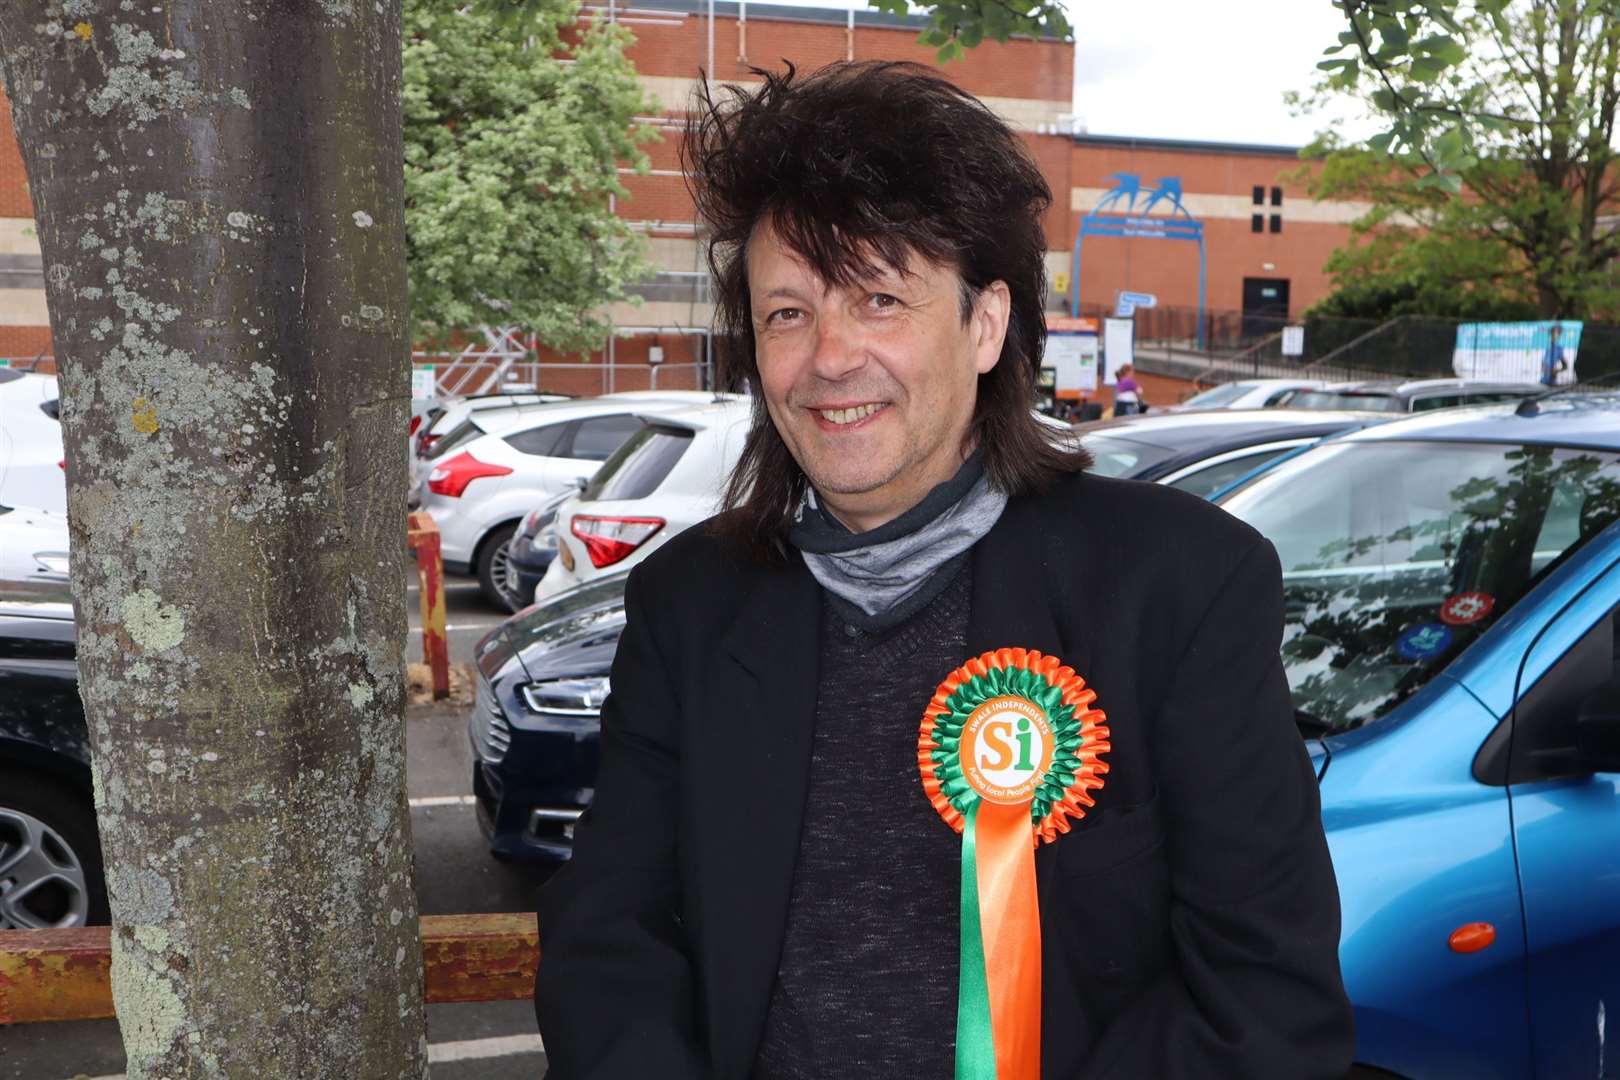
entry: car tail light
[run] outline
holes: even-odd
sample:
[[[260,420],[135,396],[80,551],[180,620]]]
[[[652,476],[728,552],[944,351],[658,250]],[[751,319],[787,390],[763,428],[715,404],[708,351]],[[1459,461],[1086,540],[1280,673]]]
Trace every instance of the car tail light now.
[[[411,416],[409,424],[408,437],[414,436],[421,425],[423,418],[421,414]]]
[[[418,456],[426,457],[431,448],[443,437],[440,435],[432,434],[431,432],[424,432],[420,437],[417,446],[417,452]]]
[[[664,519],[652,518],[605,517],[577,515],[572,518],[571,531],[583,544],[594,567],[600,569],[622,561],[666,525]]]
[[[429,477],[429,489],[434,493],[451,497],[460,497],[471,482],[479,478],[509,475],[513,470],[506,466],[482,462],[467,452],[463,452],[435,467]]]

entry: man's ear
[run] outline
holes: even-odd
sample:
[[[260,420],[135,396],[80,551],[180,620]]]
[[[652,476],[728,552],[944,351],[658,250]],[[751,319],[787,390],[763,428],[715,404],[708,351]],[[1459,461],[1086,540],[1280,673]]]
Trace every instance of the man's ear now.
[[[1010,314],[1010,290],[1005,282],[997,280],[982,289],[976,298],[971,324],[975,354],[975,367],[978,374],[986,374],[995,367],[1000,357],[1007,331]]]

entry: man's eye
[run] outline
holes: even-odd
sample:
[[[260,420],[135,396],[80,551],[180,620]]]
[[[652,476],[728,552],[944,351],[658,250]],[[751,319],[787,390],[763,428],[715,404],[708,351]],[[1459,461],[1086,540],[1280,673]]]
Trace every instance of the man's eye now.
[[[869,300],[870,305],[875,308],[880,310],[884,310],[900,306],[901,302],[899,299],[889,294],[877,293],[873,293]]]
[[[775,325],[787,322],[796,321],[801,314],[800,309],[785,308],[773,311],[768,315],[766,321],[766,325]]]

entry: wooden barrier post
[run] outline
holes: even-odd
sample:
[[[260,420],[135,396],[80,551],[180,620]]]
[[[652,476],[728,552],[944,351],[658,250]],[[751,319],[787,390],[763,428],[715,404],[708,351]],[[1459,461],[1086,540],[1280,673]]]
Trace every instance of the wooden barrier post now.
[[[32,1022],[109,1019],[115,1016],[110,984],[111,951],[108,926],[59,930],[0,930],[0,1025]],[[533,913],[430,916],[421,918],[426,999],[429,1004],[526,999],[532,995],[539,953],[536,917]]]
[[[408,545],[416,554],[417,562],[424,659],[430,668],[433,700],[441,700],[449,697],[449,669],[443,568],[440,533],[431,515],[424,511],[415,511],[408,515]]]

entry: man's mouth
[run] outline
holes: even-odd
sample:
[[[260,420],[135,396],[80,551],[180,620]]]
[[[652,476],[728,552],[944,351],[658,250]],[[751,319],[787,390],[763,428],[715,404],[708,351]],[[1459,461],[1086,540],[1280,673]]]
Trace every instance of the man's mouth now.
[[[854,406],[835,408],[814,408],[810,410],[826,422],[835,425],[845,425],[854,423],[864,419],[887,407],[887,403],[872,402]]]

